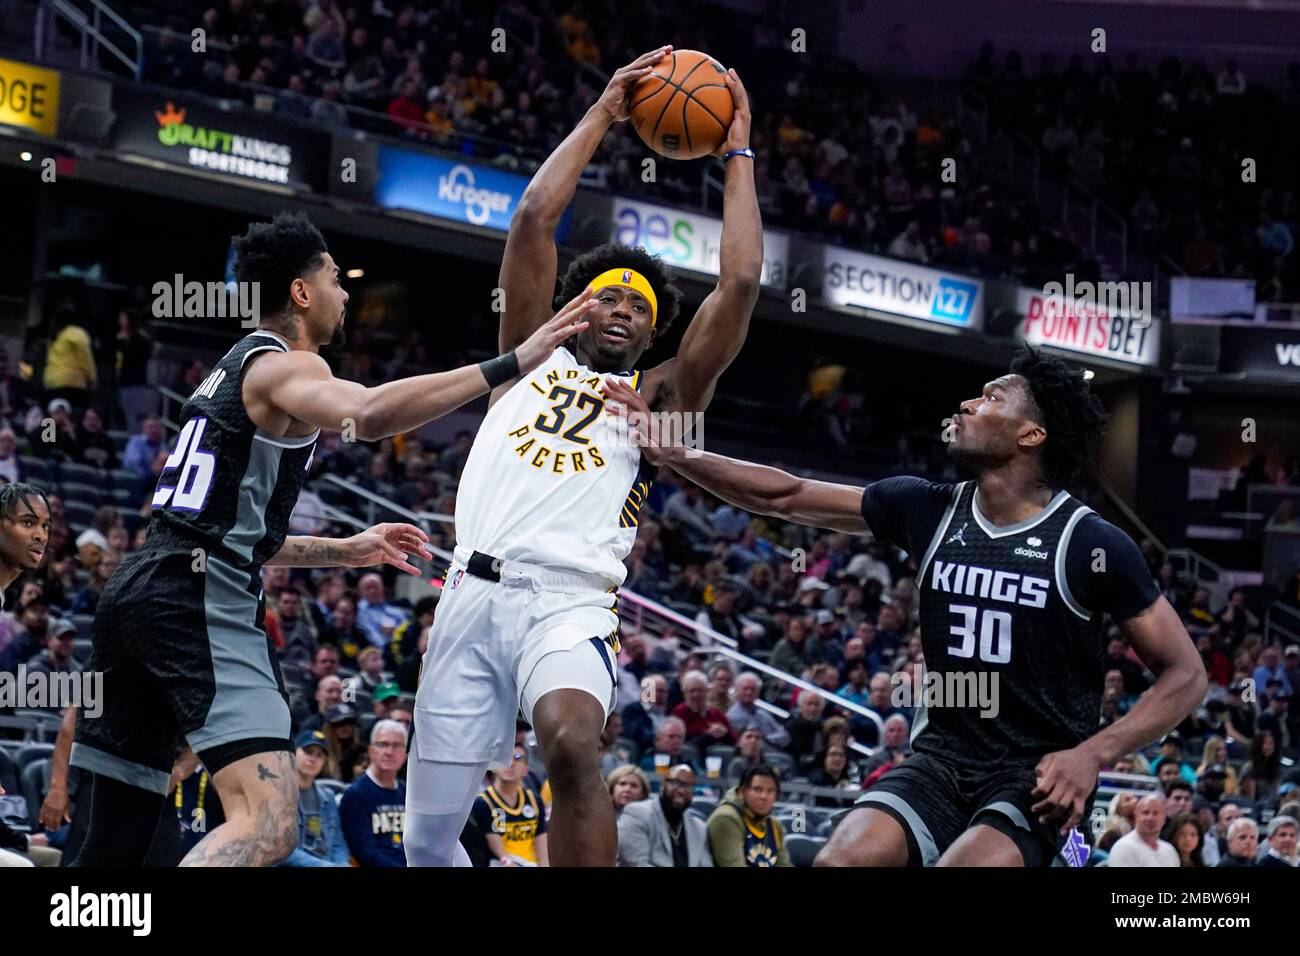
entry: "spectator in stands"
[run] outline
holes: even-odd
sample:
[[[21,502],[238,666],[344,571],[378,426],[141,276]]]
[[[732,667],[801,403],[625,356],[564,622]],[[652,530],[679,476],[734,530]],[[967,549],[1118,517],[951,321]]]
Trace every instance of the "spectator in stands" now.
[[[1268,847],[1267,853],[1255,865],[1270,868],[1281,867],[1300,868],[1300,858],[1297,854],[1297,840],[1298,824],[1296,818],[1280,814],[1270,819],[1267,833]]]
[[[734,733],[741,734],[750,727],[756,728],[768,746],[785,749],[790,743],[790,733],[771,713],[762,709],[757,703],[762,684],[761,678],[751,671],[742,673],[735,681],[736,700],[727,712],[727,719]]]
[[[1168,842],[1177,850],[1181,868],[1203,868],[1207,865],[1202,856],[1202,831],[1196,816],[1190,813],[1181,813],[1174,816],[1165,829],[1170,838]]]
[[[893,681],[888,673],[882,671],[873,675],[868,685],[868,700],[866,706],[879,717],[882,722],[895,713],[907,715],[902,709],[894,707],[892,702],[893,688]],[[879,739],[879,729],[875,721],[862,715],[855,714],[849,719],[854,739],[867,746],[872,747],[876,746]]]
[[[384,664],[383,652],[372,645],[362,649],[358,655],[357,689],[371,694],[374,703],[379,704],[379,688],[383,687],[388,693],[388,697],[395,698],[400,696],[400,689],[396,683],[385,682],[383,670]]]
[[[728,661],[723,660],[716,662],[709,667],[708,672],[709,688],[706,702],[709,707],[715,707],[725,713],[732,703],[732,687],[734,679],[734,670]]]
[[[308,616],[302,613],[303,601],[302,594],[297,585],[283,589],[275,599],[273,611],[279,625],[283,647],[280,653],[281,661],[302,666],[310,666],[318,647],[317,640],[311,629]]]
[[[1215,686],[1224,687],[1230,685],[1233,671],[1231,659],[1217,647],[1215,636],[1207,631],[1195,635],[1196,643],[1209,679]]]
[[[710,832],[704,821],[687,812],[693,800],[696,780],[695,772],[687,765],[680,764],[670,768],[662,780],[661,791],[658,799],[645,799],[625,805],[618,819],[618,862],[620,866],[639,867],[706,867],[714,865],[710,851]]]
[[[325,766],[328,754],[325,735],[318,731],[302,731],[295,740],[296,759],[295,764],[299,790],[298,814],[299,818],[299,845],[280,865],[291,867],[348,866],[348,847],[343,834],[338,808],[333,791],[318,785],[317,780]]]
[[[124,418],[125,430],[135,433],[146,417],[156,414],[161,393],[149,383],[148,365],[152,351],[152,342],[146,333],[142,320],[133,312],[122,310],[118,314],[117,329],[114,341],[114,362],[115,390]]]
[[[5,425],[0,425],[0,482],[7,483],[17,483],[23,481],[23,471],[17,449],[17,436],[13,429]]]
[[[837,696],[864,707],[869,706],[870,696],[868,685],[868,665],[866,660],[860,658],[848,666],[846,683],[836,691]]]
[[[1174,843],[1173,836],[1174,832],[1171,827],[1176,818],[1184,814],[1192,813],[1193,807],[1193,787],[1180,778],[1172,782],[1165,788],[1167,825],[1162,835],[1168,842]]]
[[[318,640],[332,620],[334,607],[345,592],[346,584],[344,575],[338,571],[327,571],[315,580],[315,598],[306,604],[306,611]]]
[[[687,742],[702,754],[712,744],[735,745],[736,739],[723,710],[708,704],[710,682],[700,671],[690,671],[683,678],[684,701],[673,710],[673,715],[684,722]]]
[[[75,615],[94,615],[99,597],[120,562],[120,554],[110,549],[105,551],[91,571],[90,578],[86,585],[77,593],[70,612]]]
[[[785,634],[772,651],[768,661],[769,665],[788,674],[799,675],[807,665],[820,661],[820,650],[817,646],[815,639],[809,638],[807,620],[801,616],[791,617],[786,629]],[[785,685],[781,680],[769,677],[767,694],[768,700],[774,700],[786,693]]]
[[[153,466],[156,458],[165,450],[161,423],[152,414],[143,420],[140,433],[129,439],[123,455],[122,467],[135,473],[143,480],[150,481],[157,477]]]
[[[786,749],[798,763],[820,751],[825,743],[820,738],[821,728],[825,711],[825,699],[820,695],[812,693],[805,693],[800,695],[795,712],[787,719],[786,726],[790,739]]]
[[[929,263],[929,258],[924,241],[921,239],[919,223],[913,220],[908,222],[904,231],[898,234],[890,244],[886,253],[891,257],[923,263]]]
[[[706,657],[702,653],[696,652],[683,655],[678,663],[676,676],[669,682],[668,689],[667,710],[671,713],[684,699],[684,679],[687,674],[693,671],[703,672],[706,662]]]
[[[322,730],[329,719],[330,712],[343,703],[343,686],[341,678],[336,674],[330,674],[319,679],[316,685],[314,695],[315,706],[314,712],[300,723],[299,730]]]
[[[1111,848],[1107,864],[1112,867],[1178,867],[1180,863],[1179,853],[1174,847],[1159,838],[1166,816],[1165,799],[1158,795],[1150,795],[1139,800],[1136,811],[1134,830],[1118,839]]]
[[[623,586],[626,590],[655,601],[663,600],[662,585],[657,571],[646,562],[647,545],[643,539],[637,538],[624,562],[628,574]],[[700,617],[708,617],[709,609],[700,611]],[[711,621],[708,625],[718,629]]]
[[[761,733],[754,727],[749,727],[739,735],[736,755],[728,763],[724,772],[724,778],[728,780],[738,780],[748,768],[763,764],[763,749],[764,741]]]
[[[1160,755],[1152,761],[1152,769],[1159,776],[1160,768],[1163,763],[1169,762],[1178,766],[1181,778],[1193,787],[1196,782],[1196,774],[1194,768],[1183,760],[1184,739],[1178,732],[1172,732],[1163,737],[1160,743]]]
[[[1289,711],[1290,695],[1280,686],[1280,682],[1272,681],[1265,696],[1266,706],[1259,715],[1258,726],[1260,730],[1268,730],[1273,733],[1279,750],[1284,757],[1293,757],[1296,740],[1293,736],[1292,726],[1293,722]]]
[[[0,820],[0,869],[43,866],[56,867],[60,864],[63,852],[50,846],[48,834],[40,833],[29,834],[17,832]],[[5,792],[4,788],[0,786],[0,796],[4,796]]]
[[[357,605],[356,622],[372,645],[382,648],[388,643],[394,631],[411,616],[407,609],[387,601],[382,576],[372,572],[362,576],[359,583],[361,598]]]
[[[1130,656],[1127,643],[1121,636],[1113,636],[1107,644],[1107,657],[1103,664],[1106,670],[1119,670],[1123,676],[1125,692],[1135,697],[1140,695],[1150,686],[1142,667]]]
[[[1278,789],[1283,777],[1282,755],[1275,736],[1271,730],[1261,728],[1252,739],[1250,749],[1250,759],[1243,765],[1241,773],[1241,790],[1243,795],[1261,804],[1270,804],[1276,802]]]
[[[1276,645],[1269,645],[1261,651],[1258,666],[1252,674],[1257,691],[1266,689],[1271,681],[1278,681],[1284,692],[1289,696],[1295,691],[1291,685],[1290,676],[1282,663],[1280,648]]]
[[[1241,816],[1241,808],[1234,802],[1228,801],[1221,804],[1218,810],[1215,826],[1205,832],[1202,844],[1202,856],[1206,867],[1216,867],[1227,852],[1229,830],[1233,822]]]
[[[668,695],[668,682],[663,676],[657,674],[650,677],[649,694],[643,693],[640,699],[626,706],[622,712],[624,736],[636,743],[639,749],[643,752],[654,745],[656,736],[666,716],[666,703]]]
[[[606,786],[610,793],[616,817],[620,815],[627,806],[650,797],[650,784],[644,773],[633,764],[625,764],[616,768],[606,776]]]
[[[909,727],[906,718],[899,714],[893,714],[884,721],[883,739],[880,745],[871,756],[861,765],[860,772],[864,785],[883,768],[901,765],[912,753],[909,740]]]
[[[406,863],[403,844],[405,805],[405,785],[397,777],[406,760],[407,733],[400,723],[380,720],[372,729],[369,746],[369,765],[363,775],[347,789],[339,803],[339,816],[350,854],[358,865],[369,867],[404,867]]]
[[[707,825],[709,847],[715,866],[760,868],[792,865],[786,847],[783,827],[770,813],[779,796],[780,786],[776,773],[770,767],[760,766],[747,769],[736,789],[731,791],[710,816]]]
[[[688,759],[683,750],[686,744],[686,730],[684,721],[677,717],[671,716],[664,718],[655,733],[652,746],[648,752],[644,751],[640,764],[642,771],[661,773],[671,766],[683,762],[690,763],[698,774],[699,770],[693,757]]]
[[[1233,683],[1229,685],[1228,709],[1225,716],[1228,746],[1231,752],[1239,754],[1241,748],[1248,748],[1255,733],[1257,715],[1254,703],[1244,700],[1244,694],[1250,679],[1242,674],[1234,674]]]
[[[43,378],[46,399],[62,398],[71,404],[69,411],[86,407],[90,393],[97,385],[97,371],[90,334],[78,323],[75,307],[65,303],[56,310],[53,320],[54,335],[48,348]]]
[[[89,407],[83,412],[77,447],[78,459],[81,463],[103,469],[112,469],[117,467],[117,454],[113,442],[105,432],[100,412],[95,408]]]
[[[50,622],[46,636],[44,650],[26,661],[28,675],[39,674],[77,674],[83,670],[83,665],[73,657],[76,626],[67,618],[59,618]],[[58,713],[60,707],[46,708]]]
[[[471,814],[479,831],[484,834],[491,854],[500,866],[532,865],[548,867],[546,817],[540,795],[527,781],[529,768],[526,748],[517,746],[513,752],[510,767],[490,773],[491,782],[475,799]]]
[[[400,129],[400,135],[407,137],[415,137],[420,135],[420,127],[427,111],[427,105],[424,94],[415,80],[407,80],[403,86],[401,94],[392,99],[388,105],[387,112],[396,122]]]
[[[735,605],[739,589],[732,581],[724,581],[713,589],[713,603],[700,611],[696,618],[696,624],[710,628],[736,641],[743,649],[749,646],[750,642],[756,641],[764,635],[763,627],[742,617],[735,609]]]
[[[1222,855],[1217,867],[1254,867],[1258,845],[1258,825],[1249,817],[1239,816],[1228,827],[1227,852]]]
[[[345,594],[335,605],[332,624],[321,634],[320,642],[332,644],[337,649],[342,665],[354,669],[358,667],[357,656],[361,649],[370,643],[370,636],[357,625],[357,601],[352,595]]]
[[[818,766],[808,777],[808,782],[814,786],[841,789],[856,789],[858,785],[856,773],[856,769],[848,759],[848,749],[842,744],[828,745],[817,760]],[[815,806],[839,806],[842,802],[830,797],[817,797],[814,801]]]
[[[71,417],[73,407],[66,397],[54,397],[47,403],[47,418],[38,421],[37,426],[28,433],[29,448],[35,456],[61,462],[79,462],[81,446],[78,431]]]
[[[709,522],[709,512],[700,486],[684,481],[679,491],[670,498],[664,508],[663,516],[667,525],[681,529],[695,546],[706,546],[712,536],[712,528]]]
[[[19,606],[16,623],[11,639],[0,654],[0,672],[15,672],[17,667],[42,651],[49,625],[49,609],[43,591],[33,585],[32,590],[25,586],[22,595],[24,601]]]

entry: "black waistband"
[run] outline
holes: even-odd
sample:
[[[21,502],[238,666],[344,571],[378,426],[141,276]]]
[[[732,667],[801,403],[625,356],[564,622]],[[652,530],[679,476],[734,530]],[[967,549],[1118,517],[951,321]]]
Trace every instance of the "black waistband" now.
[[[474,551],[466,565],[466,570],[473,575],[494,582],[500,582],[501,577],[500,570],[502,564],[500,560],[482,552]]]

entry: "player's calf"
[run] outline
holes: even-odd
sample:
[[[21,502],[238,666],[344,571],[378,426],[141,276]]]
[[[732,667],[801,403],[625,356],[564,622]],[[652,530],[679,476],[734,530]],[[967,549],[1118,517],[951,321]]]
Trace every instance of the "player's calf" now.
[[[292,854],[299,841],[298,814],[298,790],[293,755],[285,750],[251,755],[236,761],[217,771],[213,779],[226,813],[226,821],[211,832],[182,860],[180,866],[274,866]]]
[[[909,851],[906,835],[900,825],[885,812],[867,807],[859,807],[850,811],[835,829],[813,862],[815,867],[901,867],[909,865]]]
[[[553,795],[553,808],[549,826],[550,865],[613,866],[617,855],[617,829],[611,802],[601,777],[599,763],[599,739],[605,720],[604,709],[592,695],[583,690],[561,689],[545,694],[533,708],[533,721]]]

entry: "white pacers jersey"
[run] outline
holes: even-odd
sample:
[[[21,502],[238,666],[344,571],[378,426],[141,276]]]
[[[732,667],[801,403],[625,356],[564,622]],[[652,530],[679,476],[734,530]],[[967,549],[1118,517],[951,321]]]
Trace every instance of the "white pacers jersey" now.
[[[534,372],[521,378],[490,408],[476,436],[460,481],[454,518],[458,545],[505,560],[525,562],[553,569],[598,575],[612,588],[621,585],[627,573],[623,563],[635,539],[639,514],[655,470],[629,441],[615,417],[605,412],[605,400],[599,389],[606,378],[621,378],[639,391],[644,373],[600,373],[583,366],[563,345]]]

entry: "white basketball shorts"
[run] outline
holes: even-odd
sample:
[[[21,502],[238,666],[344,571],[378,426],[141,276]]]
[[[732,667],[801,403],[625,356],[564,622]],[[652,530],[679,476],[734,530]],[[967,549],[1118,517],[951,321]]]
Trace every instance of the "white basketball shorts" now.
[[[615,705],[618,618],[613,609],[616,594],[599,586],[590,577],[506,561],[500,569],[501,579],[498,583],[467,573],[468,550],[457,547],[437,609],[423,663],[416,700],[414,738],[415,755],[418,759],[458,763],[487,762],[491,768],[509,766],[514,745],[517,713],[532,723],[532,705],[548,691],[570,687],[586,690],[604,703],[607,717]],[[570,651],[554,661],[568,665],[537,667],[547,655]]]

